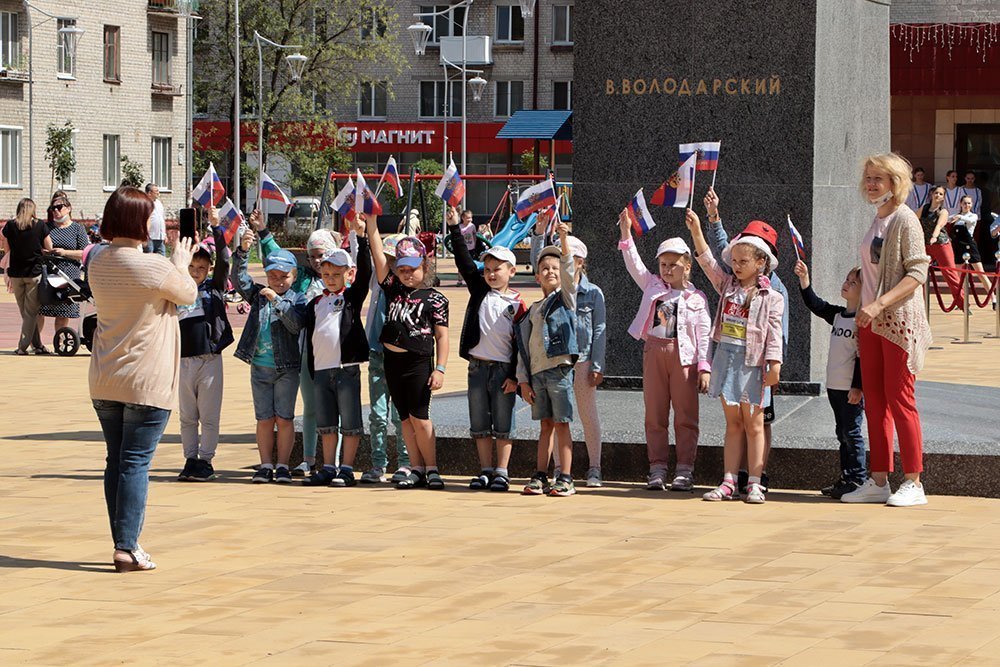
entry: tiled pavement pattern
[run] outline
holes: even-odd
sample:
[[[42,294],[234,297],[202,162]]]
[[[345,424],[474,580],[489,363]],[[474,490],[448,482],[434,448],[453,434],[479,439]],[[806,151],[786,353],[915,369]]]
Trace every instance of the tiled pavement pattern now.
[[[0,665],[209,664],[472,664],[569,665],[595,664],[762,665],[997,665],[1000,643],[1000,501],[941,496],[915,510],[845,505],[820,499],[813,493],[773,492],[764,507],[719,503],[613,483],[566,499],[467,492],[464,479],[451,478],[446,492],[252,486],[246,482],[255,454],[246,367],[228,358],[218,482],[200,485],[174,483],[181,456],[175,416],[154,462],[144,544],[160,567],[153,573],[114,575],[100,482],[104,445],[86,394],[86,354],[72,359],[1,356],[0,360],[0,444],[4,451],[0,484]],[[959,382],[997,382],[982,360],[997,352],[994,342],[932,352],[928,381],[960,368]],[[961,326],[938,314],[933,321],[940,340]],[[10,296],[3,295],[0,323],[10,329]],[[974,326],[987,331],[989,317],[976,316]],[[459,384],[463,372],[452,370],[448,381]],[[465,291],[448,288],[454,305]]]

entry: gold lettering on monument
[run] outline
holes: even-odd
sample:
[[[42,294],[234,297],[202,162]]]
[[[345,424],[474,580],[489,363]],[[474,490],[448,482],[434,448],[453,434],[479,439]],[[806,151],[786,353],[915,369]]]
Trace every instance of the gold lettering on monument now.
[[[685,77],[678,79],[673,77],[657,78],[635,78],[607,79],[605,83],[605,95],[651,95],[655,94],[695,96],[699,95],[758,96],[779,96],[781,92],[781,75],[773,74],[768,78],[712,78],[710,88],[705,78],[698,79],[696,83]]]

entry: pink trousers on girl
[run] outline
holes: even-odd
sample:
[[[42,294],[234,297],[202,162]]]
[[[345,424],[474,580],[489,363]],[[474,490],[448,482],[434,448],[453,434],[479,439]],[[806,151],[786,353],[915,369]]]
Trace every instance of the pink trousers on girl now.
[[[693,473],[696,456],[699,431],[698,371],[697,364],[682,367],[676,340],[651,338],[645,340],[643,363],[643,392],[645,407],[645,432],[650,471],[667,470],[670,443],[669,434],[669,416],[672,408],[674,415],[674,428],[678,471],[685,470]]]

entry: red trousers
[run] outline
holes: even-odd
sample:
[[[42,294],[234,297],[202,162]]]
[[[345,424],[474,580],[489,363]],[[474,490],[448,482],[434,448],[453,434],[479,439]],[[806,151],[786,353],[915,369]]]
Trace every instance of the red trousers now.
[[[898,433],[899,446],[904,473],[922,473],[922,430],[915,402],[915,377],[907,368],[907,353],[902,348],[873,332],[870,327],[859,327],[859,349],[864,397],[864,406],[868,427],[870,450],[870,468],[872,472],[893,472],[893,429]]]
[[[961,275],[956,271],[946,270],[950,268],[955,268],[955,263],[954,252],[951,243],[943,244],[934,243],[926,245],[926,251],[930,257],[934,260],[941,269],[948,286],[950,292],[955,300],[958,310],[963,310],[964,306],[964,301],[961,283]]]

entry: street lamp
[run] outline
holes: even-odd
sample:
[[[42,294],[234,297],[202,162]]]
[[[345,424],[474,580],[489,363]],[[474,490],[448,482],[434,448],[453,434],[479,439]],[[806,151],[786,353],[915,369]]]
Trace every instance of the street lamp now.
[[[480,102],[483,94],[487,85],[487,81],[479,75],[468,81],[469,88],[472,90],[473,96],[473,100],[476,102]]]
[[[259,77],[258,84],[258,169],[257,198],[256,207],[261,208],[260,195],[261,191],[262,175],[264,171],[263,152],[263,47],[264,43],[280,50],[288,50],[295,49],[296,51],[285,56],[285,60],[288,65],[293,82],[300,81],[308,57],[297,51],[303,47],[299,45],[282,45],[264,37],[254,30],[254,38],[258,52]]]
[[[57,16],[37,7],[26,0],[22,0],[25,9],[29,34],[29,63],[28,68],[29,82],[28,132],[29,152],[29,198],[34,198],[34,162],[33,117],[33,31],[34,26],[31,19],[31,10],[36,10],[48,18],[38,23],[39,26],[53,19],[66,18]],[[70,62],[75,62],[76,49],[80,38],[86,31],[82,28],[73,25],[59,29],[58,32],[65,41],[64,47]]]
[[[407,29],[412,38],[416,55],[421,56],[426,54],[426,47],[432,32],[432,28],[428,25],[421,22],[409,25]]]
[[[523,17],[527,18],[532,16],[535,5],[535,0],[519,0],[519,4],[521,9],[522,18]]]

